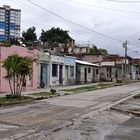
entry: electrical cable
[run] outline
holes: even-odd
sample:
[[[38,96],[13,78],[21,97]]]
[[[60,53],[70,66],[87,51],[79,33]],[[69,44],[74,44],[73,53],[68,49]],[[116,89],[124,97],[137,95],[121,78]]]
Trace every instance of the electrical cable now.
[[[140,3],[140,1],[136,0],[132,1],[133,0],[127,1],[129,0],[124,1],[126,0],[104,0],[107,1],[113,2],[126,3]]]
[[[73,24],[82,28],[91,32],[93,32],[97,34],[111,39],[119,42],[124,42],[122,40],[109,36],[103,33],[101,33],[92,29],[89,28],[77,23],[72,21],[57,14],[53,12],[52,11],[45,8],[30,0],[26,0],[28,1],[34,5],[47,12],[50,13],[55,16],[61,18],[59,19],[63,19],[63,20]]]
[[[71,2],[83,5],[93,7],[102,9],[107,10],[118,12],[119,12],[123,13],[121,12],[125,13],[136,14],[140,15],[140,12],[132,11],[125,10],[119,9],[115,9],[107,7],[95,5],[82,2],[79,2],[74,0],[70,0],[67,2]]]
[[[43,10],[44,10],[49,13],[51,13],[51,14],[64,20],[75,25],[84,29],[88,31],[93,32],[97,34],[111,39],[122,43],[125,42],[121,40],[107,35],[93,30],[89,28],[74,22],[59,15],[53,12],[52,11],[45,8],[35,3],[30,0],[26,0],[28,1],[34,5],[42,9]],[[128,44],[131,45],[132,45],[138,48],[140,48],[140,47],[138,47],[132,44]]]
[[[50,18],[47,18],[39,13],[37,10],[32,10],[32,8],[24,4],[24,5],[20,2],[21,3],[17,3],[17,0],[15,1],[13,0],[12,2],[21,7],[25,9],[26,9],[31,12],[31,14],[41,17],[41,19],[43,19],[45,21],[49,22],[50,24],[48,25],[52,26],[52,24],[55,24],[53,22],[48,20]]]

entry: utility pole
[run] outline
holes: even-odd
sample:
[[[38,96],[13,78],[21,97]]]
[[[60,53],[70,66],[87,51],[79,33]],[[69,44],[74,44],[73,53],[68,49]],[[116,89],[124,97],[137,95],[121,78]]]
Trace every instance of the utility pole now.
[[[127,44],[128,44],[127,40],[122,44],[124,49],[125,49],[125,60],[124,67],[123,76],[125,79],[126,81],[127,69]]]

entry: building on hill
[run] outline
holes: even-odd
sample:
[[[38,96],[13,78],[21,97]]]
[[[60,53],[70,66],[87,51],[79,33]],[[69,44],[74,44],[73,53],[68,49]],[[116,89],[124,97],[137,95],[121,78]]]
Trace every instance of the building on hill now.
[[[47,42],[41,46],[41,47],[44,52],[48,52],[52,53],[50,52],[57,53],[69,54],[73,52],[73,48],[75,48],[75,40],[71,39],[70,38],[66,44],[62,43],[55,43],[57,44],[54,43],[51,45]]]

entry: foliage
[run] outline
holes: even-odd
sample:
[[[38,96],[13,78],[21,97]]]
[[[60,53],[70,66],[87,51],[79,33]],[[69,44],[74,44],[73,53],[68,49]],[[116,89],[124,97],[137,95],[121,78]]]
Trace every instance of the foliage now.
[[[92,48],[90,48],[90,54],[97,55],[101,55],[108,54],[107,50],[102,48],[98,48],[95,46]]]
[[[26,99],[26,98],[27,97],[28,100],[29,97],[27,96],[17,96],[19,95],[6,94],[6,99]]]
[[[32,59],[30,58],[20,56],[16,54],[14,54],[12,55],[7,57],[3,62],[3,67],[6,69],[7,73],[6,77],[4,78],[7,78],[9,82],[9,84],[11,91],[12,95],[17,95],[17,96],[21,95],[21,93],[23,85],[23,81],[25,81],[27,75],[28,77],[31,73],[32,68],[31,67],[32,63]]]
[[[51,46],[54,45],[52,46],[57,45],[60,43],[64,43],[64,44],[68,43],[68,42],[71,38],[68,33],[68,31],[64,30],[61,29],[57,27],[58,28],[53,28],[55,27],[51,28],[51,29],[46,31],[42,30],[40,38],[43,43],[47,43]]]
[[[56,92],[56,90],[52,88],[51,87],[50,92],[53,94],[57,93]]]
[[[22,37],[22,39],[23,43],[27,45],[28,46],[32,46],[37,39],[37,36],[35,32],[36,30],[36,28],[34,26],[29,28],[28,27],[27,31],[23,31],[22,34],[23,39]]]
[[[4,41],[0,41],[0,42],[2,45],[2,46],[6,47],[10,47],[11,45],[10,46],[10,41],[6,40],[2,40]]]
[[[11,38],[10,41],[10,45],[20,45],[20,41],[19,43],[18,39],[14,38]]]
[[[8,47],[12,46],[13,45],[20,45],[20,42],[15,38],[11,38],[10,40],[6,40],[0,41],[3,46]]]

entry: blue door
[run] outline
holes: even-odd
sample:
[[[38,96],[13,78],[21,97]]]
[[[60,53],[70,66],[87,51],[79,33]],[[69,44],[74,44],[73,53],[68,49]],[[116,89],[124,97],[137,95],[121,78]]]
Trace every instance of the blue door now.
[[[47,86],[48,76],[48,72],[47,74],[48,70],[48,65],[44,63],[41,63],[41,69],[40,82],[44,84],[44,86]]]

